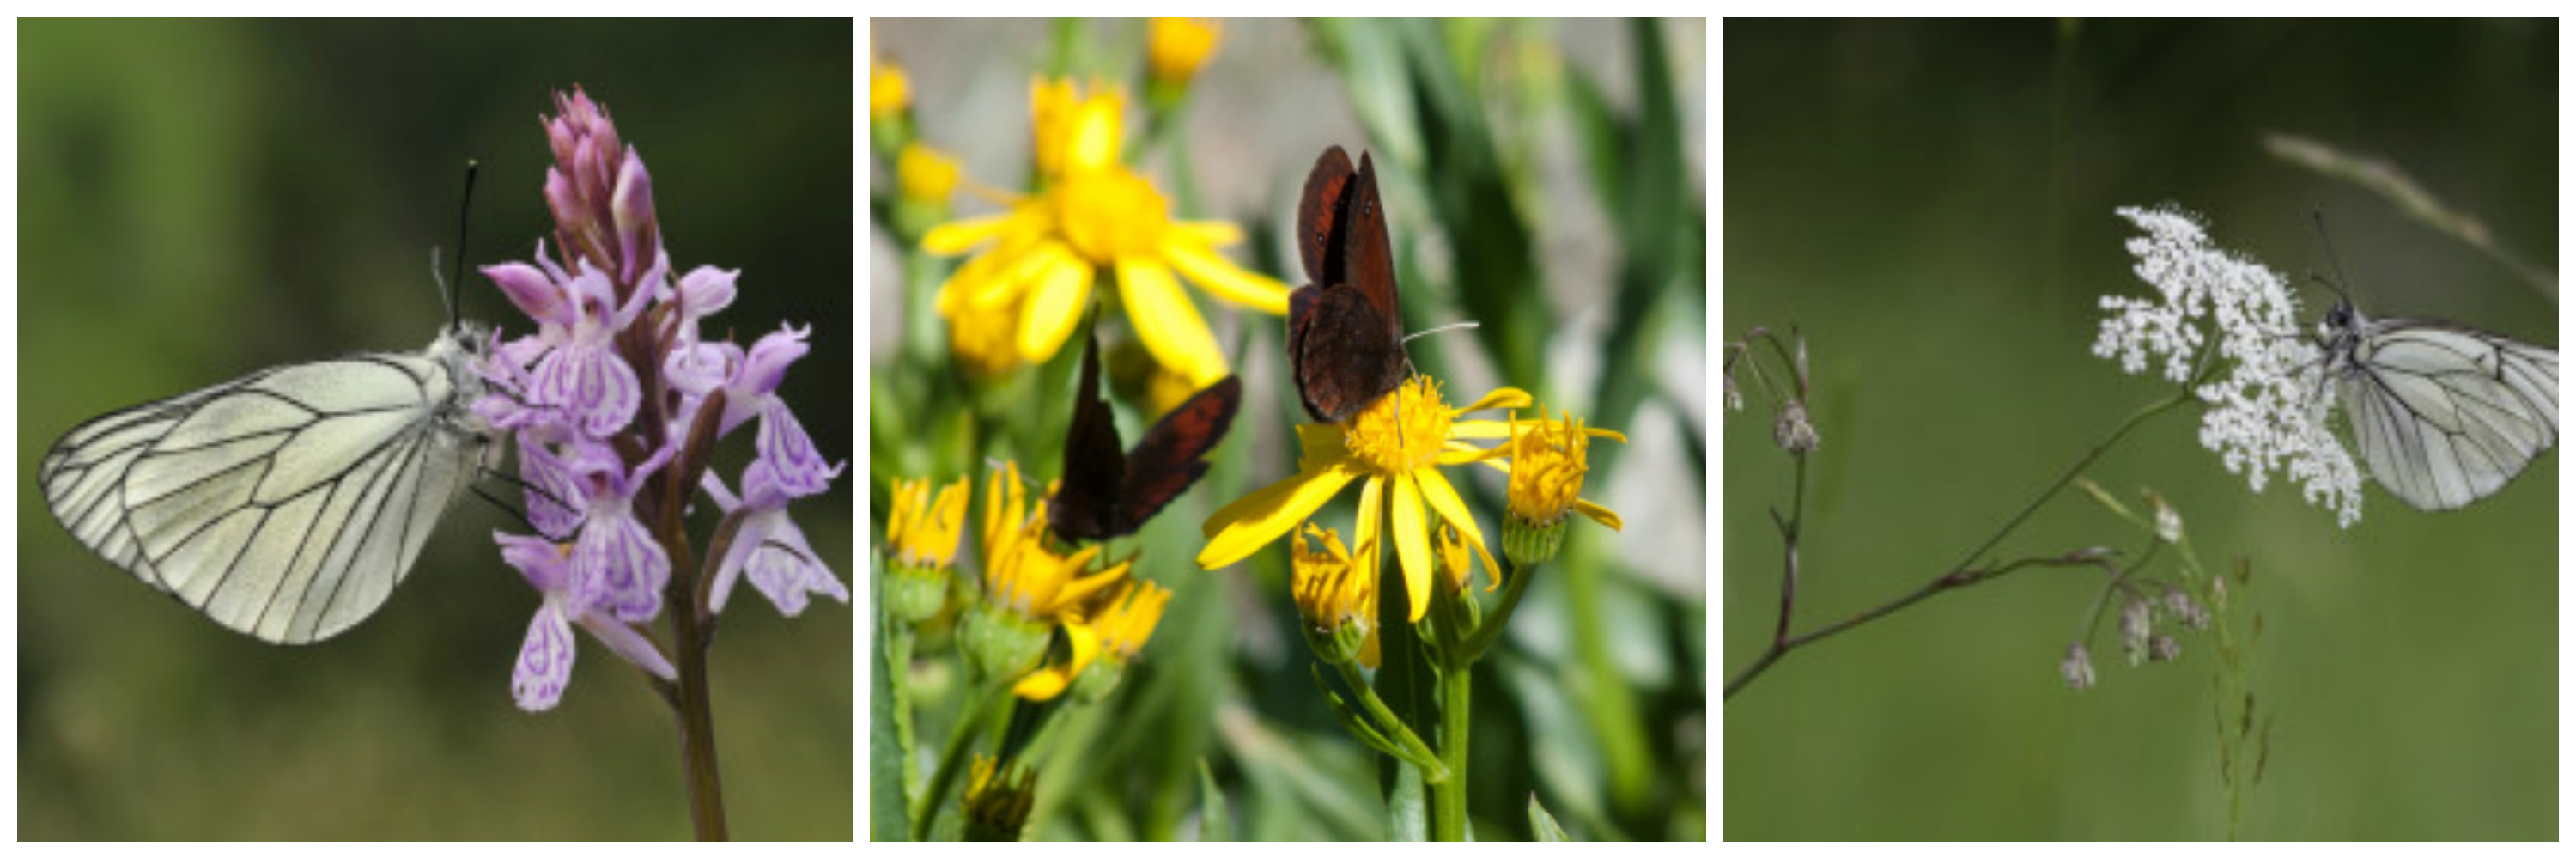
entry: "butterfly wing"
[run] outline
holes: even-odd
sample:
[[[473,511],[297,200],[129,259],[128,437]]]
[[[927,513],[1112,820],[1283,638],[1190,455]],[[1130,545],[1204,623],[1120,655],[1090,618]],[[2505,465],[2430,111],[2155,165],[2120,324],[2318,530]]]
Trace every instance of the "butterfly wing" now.
[[[1222,441],[1240,404],[1242,387],[1239,378],[1231,375],[1198,392],[1155,423],[1128,454],[1125,467],[1124,486],[1113,534],[1131,534],[1203,476],[1210,466],[1203,458]]]
[[[430,355],[370,355],[278,368],[195,393],[102,416],[71,430],[45,456],[38,475],[51,511],[75,537],[111,562],[232,629],[275,643],[305,643],[335,636],[374,612],[406,574],[447,503],[470,480],[491,439],[459,402],[458,363],[434,347]]]
[[[1342,243],[1337,231],[1347,224],[1343,214],[1356,172],[1344,149],[1335,144],[1323,152],[1311,170],[1301,197],[1297,221],[1300,258],[1310,286],[1320,286],[1340,282],[1342,266],[1331,257],[1340,252]]]
[[[1292,368],[1304,408],[1319,421],[1340,422],[1394,389],[1412,370],[1403,345],[1391,245],[1370,157],[1365,152],[1355,172],[1339,146],[1328,148],[1311,172],[1300,208],[1300,249],[1311,283],[1292,292],[1288,340]]]
[[[2439,323],[2391,319],[2371,324],[2355,346],[2350,367],[2341,375],[2340,388],[2356,444],[2378,483],[2417,509],[2432,511],[2456,509],[2496,492],[2556,442],[2556,352],[2491,334]]]
[[[1066,539],[1097,541],[1109,538],[1120,515],[1122,481],[1129,466],[1116,430],[1114,413],[1099,392],[1100,365],[1096,332],[1086,325],[1086,348],[1079,372],[1079,386],[1065,444],[1058,488],[1049,505],[1049,528]]]

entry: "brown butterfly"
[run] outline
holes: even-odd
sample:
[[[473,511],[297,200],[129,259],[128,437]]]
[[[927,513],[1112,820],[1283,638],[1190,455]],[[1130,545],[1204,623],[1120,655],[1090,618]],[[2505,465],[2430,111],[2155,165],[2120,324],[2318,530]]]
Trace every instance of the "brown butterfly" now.
[[[1356,171],[1341,146],[1331,146],[1319,157],[1306,182],[1297,218],[1299,252],[1309,283],[1291,292],[1287,347],[1303,407],[1317,420],[1339,423],[1394,390],[1413,370],[1403,340],[1390,241],[1371,159],[1365,150]]]
[[[1231,375],[1196,393],[1149,428],[1133,449],[1122,449],[1113,413],[1099,391],[1100,366],[1097,336],[1087,330],[1078,392],[1065,446],[1060,484],[1048,507],[1052,532],[1067,540],[1097,542],[1132,533],[1205,474],[1209,466],[1202,458],[1223,439],[1239,406],[1242,385]]]

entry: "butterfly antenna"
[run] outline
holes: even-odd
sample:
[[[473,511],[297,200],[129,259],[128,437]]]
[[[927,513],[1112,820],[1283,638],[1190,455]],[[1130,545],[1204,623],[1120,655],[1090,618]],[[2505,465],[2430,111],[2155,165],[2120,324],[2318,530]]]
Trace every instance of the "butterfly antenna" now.
[[[2333,280],[2327,282],[2329,286],[2337,295],[2340,300],[2347,304],[2351,303],[2351,298],[2344,285],[2350,283],[2340,266],[2339,257],[2334,250],[2321,208],[2311,210],[2312,222],[2329,259],[2329,263],[2335,273]]]
[[[1412,333],[1401,338],[1400,343],[1408,343],[1417,338],[1432,334],[1460,330],[1472,330],[1480,327],[1478,322],[1470,320],[1446,324]],[[1403,401],[1398,399],[1396,414],[1399,437],[1399,455],[1402,455],[1402,444],[1405,436],[1402,418],[1403,410]],[[1397,396],[1401,397],[1403,389],[1399,388]],[[1419,377],[1418,371],[1410,375]]]
[[[1478,322],[1470,320],[1451,323],[1416,332],[1403,337],[1403,342],[1408,343],[1414,339],[1432,334],[1458,330],[1472,330],[1480,327]]]
[[[482,486],[478,484],[471,487],[475,495],[513,519],[521,526],[532,532],[539,532],[534,524],[522,511],[511,506],[506,502],[492,494]]]
[[[579,512],[579,508],[546,488],[500,470],[482,467],[478,476],[497,479],[525,492],[531,492],[543,497],[546,501],[571,512]],[[477,482],[474,486],[476,494],[517,519],[532,531],[540,530],[522,510],[512,507],[490,494]]]
[[[453,277],[445,285],[444,295],[450,314],[450,330],[458,330],[461,325],[461,285],[463,281],[462,269],[466,259],[467,237],[472,195],[479,170],[479,161],[469,158],[467,162],[463,193],[460,205],[459,224],[456,257],[452,264]],[[433,249],[433,269],[436,269],[436,253]]]

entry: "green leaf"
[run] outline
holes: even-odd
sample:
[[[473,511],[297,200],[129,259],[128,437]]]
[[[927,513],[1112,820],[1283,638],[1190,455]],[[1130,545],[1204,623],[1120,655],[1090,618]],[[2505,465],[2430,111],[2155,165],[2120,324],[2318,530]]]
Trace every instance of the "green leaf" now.
[[[1198,769],[1202,798],[1202,822],[1199,841],[1234,841],[1234,832],[1223,793],[1218,787],[1205,757],[1199,757]]]
[[[1421,777],[1421,770],[1409,764],[1399,765],[1395,784],[1388,797],[1389,840],[1419,842],[1429,840],[1429,797]]]
[[[1543,842],[1568,842],[1572,840],[1554,818],[1545,809],[1539,801],[1536,795],[1532,794],[1528,803],[1528,813],[1534,839]]]
[[[870,724],[881,727],[871,732],[869,756],[870,778],[870,831],[872,840],[900,840],[908,838],[910,830],[905,762],[911,759],[911,751],[898,741],[898,731],[891,729],[904,718],[898,674],[891,662],[887,641],[891,626],[881,621],[871,627],[870,704]]]

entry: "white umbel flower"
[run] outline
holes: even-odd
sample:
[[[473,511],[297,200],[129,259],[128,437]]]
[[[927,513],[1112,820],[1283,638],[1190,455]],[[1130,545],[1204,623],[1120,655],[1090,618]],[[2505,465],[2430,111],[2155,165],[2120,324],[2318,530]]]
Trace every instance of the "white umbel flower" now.
[[[2359,468],[2325,425],[2334,386],[2320,384],[2321,352],[2301,331],[2298,303],[2285,278],[2251,259],[2213,246],[2199,218],[2169,205],[2153,209],[2123,207],[2117,211],[2145,232],[2126,244],[2138,261],[2132,270],[2157,291],[2159,300],[2121,296],[2105,296],[2101,305],[2108,313],[2092,353],[2119,361],[2125,373],[2144,373],[2153,358],[2162,358],[2161,375],[2175,382],[2190,381],[2204,362],[2218,362],[2193,393],[2207,405],[2199,437],[2202,445],[2219,454],[2229,472],[2245,475],[2253,491],[2260,492],[2276,470],[2300,485],[2306,501],[2336,512],[2339,525],[2348,527],[2359,520],[2361,494]],[[2206,351],[2214,334],[2215,354]]]

